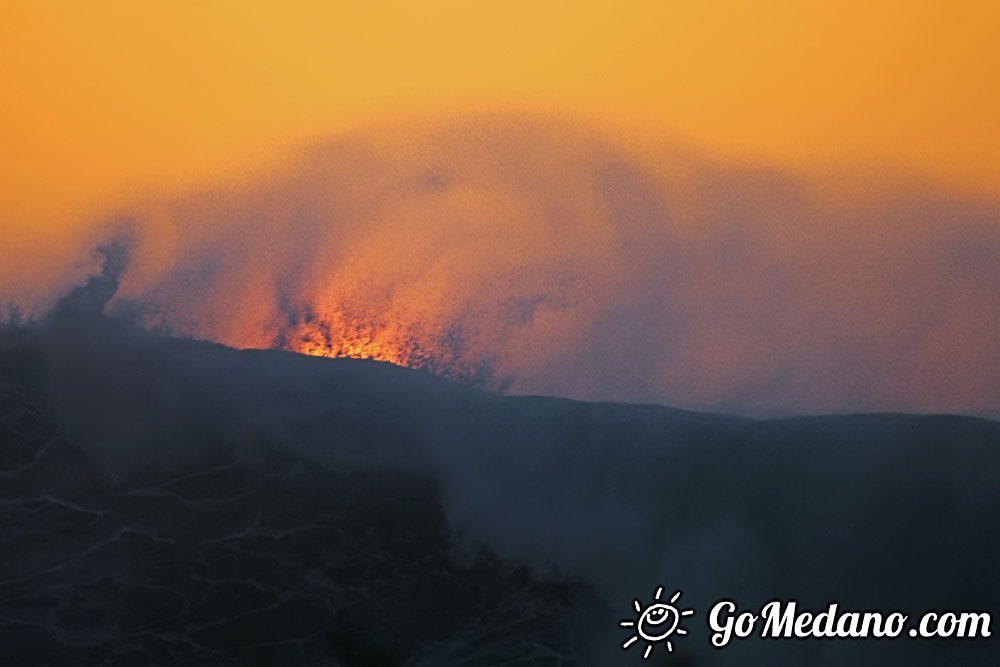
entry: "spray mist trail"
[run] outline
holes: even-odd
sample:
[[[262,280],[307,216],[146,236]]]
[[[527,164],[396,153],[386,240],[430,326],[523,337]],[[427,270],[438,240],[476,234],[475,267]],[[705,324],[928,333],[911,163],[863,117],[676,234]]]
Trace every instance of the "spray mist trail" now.
[[[901,189],[891,200],[853,191],[834,193],[830,184],[753,167],[734,168],[681,150],[626,151],[594,133],[571,125],[516,117],[493,117],[362,131],[310,147],[253,182],[207,187],[197,193],[132,203],[124,212],[132,233],[131,259],[105,312],[136,318],[150,328],[242,347],[283,348],[315,355],[370,358],[421,368],[461,381],[517,393],[542,393],[594,399],[639,400],[756,414],[829,411],[886,410],[1000,414],[1000,356],[993,337],[1000,328],[1000,211],[998,204]]]

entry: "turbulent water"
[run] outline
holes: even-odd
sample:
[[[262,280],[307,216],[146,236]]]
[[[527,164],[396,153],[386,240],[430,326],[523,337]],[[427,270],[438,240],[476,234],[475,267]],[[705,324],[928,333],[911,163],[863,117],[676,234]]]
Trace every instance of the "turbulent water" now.
[[[1000,492],[1000,423],[967,417],[862,414],[764,421],[653,406],[494,395],[381,362],[314,358],[280,351],[239,351],[209,343],[157,337],[81,307],[59,310],[37,327],[8,331],[0,355],[0,663],[17,665],[843,665],[986,665],[997,661],[997,639],[746,639],[713,649],[706,618],[711,605],[725,597],[750,610],[774,599],[796,599],[803,608],[902,611],[915,618],[928,609],[1000,612]],[[683,591],[682,604],[695,610],[669,653],[659,644],[644,664],[641,647],[621,650],[631,631],[618,625],[660,586]]]
[[[0,666],[359,666],[574,665],[957,667],[1000,664],[996,625],[1000,608],[1000,434],[995,326],[1000,320],[995,207],[949,202],[821,211],[780,178],[706,175],[695,164],[670,199],[635,165],[581,136],[516,125],[512,134],[474,124],[422,140],[331,146],[279,178],[170,205],[140,224],[114,224],[91,265],[53,283],[29,256],[2,268],[17,279],[0,333]],[[762,637],[763,623],[717,647],[712,613],[724,599],[755,616],[772,600],[812,612],[905,614],[907,631],[894,638]],[[909,633],[926,612],[977,613],[979,638],[912,638]],[[645,613],[667,603],[681,617],[675,633],[660,637]],[[757,417],[872,408],[949,414],[853,414],[767,419]],[[423,370],[378,361],[304,356],[293,351],[380,358]],[[683,410],[650,403],[730,410],[744,416]],[[624,402],[575,402],[552,394]]]
[[[11,301],[27,316],[41,314],[109,258],[91,250],[117,237],[118,285],[104,312],[132,318],[180,337],[214,341],[238,348],[275,348],[322,355],[374,358],[513,393],[648,403],[766,417],[870,411],[955,414],[1000,419],[1000,270],[1000,201],[909,182],[887,170],[845,178],[727,161],[650,137],[632,148],[570,120],[519,114],[488,114],[370,126],[306,145],[224,183],[210,180],[106,204],[107,215],[75,224],[73,236],[33,229],[29,245],[0,222],[0,320]]]

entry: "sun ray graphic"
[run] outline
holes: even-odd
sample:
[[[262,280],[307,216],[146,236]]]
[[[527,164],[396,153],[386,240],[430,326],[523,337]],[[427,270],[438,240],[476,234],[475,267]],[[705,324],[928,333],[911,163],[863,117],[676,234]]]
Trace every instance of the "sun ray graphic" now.
[[[653,652],[656,643],[663,643],[668,653],[673,653],[674,647],[669,638],[674,635],[683,636],[687,634],[687,630],[680,626],[681,618],[695,614],[693,609],[679,610],[676,605],[683,594],[679,589],[670,598],[668,602],[662,602],[663,586],[657,588],[649,605],[643,605],[639,599],[632,600],[636,615],[635,619],[622,619],[619,623],[620,628],[635,628],[635,634],[626,639],[622,645],[622,650],[627,650],[641,639],[646,643],[642,656],[643,660],[647,660]]]

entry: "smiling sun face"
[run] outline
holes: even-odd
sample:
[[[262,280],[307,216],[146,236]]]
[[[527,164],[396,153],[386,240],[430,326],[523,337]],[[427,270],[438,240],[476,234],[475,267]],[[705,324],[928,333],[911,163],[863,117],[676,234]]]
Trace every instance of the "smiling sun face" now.
[[[627,639],[622,645],[622,649],[626,650],[634,643],[641,639],[647,643],[643,656],[644,661],[652,654],[655,642],[664,642],[668,652],[673,652],[673,645],[668,639],[672,634],[686,635],[687,631],[679,625],[682,617],[694,614],[694,609],[679,611],[674,605],[681,596],[681,591],[677,591],[670,599],[668,603],[660,602],[663,591],[661,587],[657,589],[652,603],[644,608],[642,604],[638,599],[634,600],[634,607],[638,617],[634,620],[625,619],[620,622],[620,627],[635,627],[636,634]]]
[[[637,630],[637,634],[648,641],[661,641],[673,633],[679,622],[680,618],[678,611],[668,604],[656,603],[646,608],[639,618]]]

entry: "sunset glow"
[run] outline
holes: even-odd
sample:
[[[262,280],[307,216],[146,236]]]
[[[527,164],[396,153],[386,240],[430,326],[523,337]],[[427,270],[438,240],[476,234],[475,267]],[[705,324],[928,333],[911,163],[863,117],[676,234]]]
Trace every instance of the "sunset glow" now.
[[[356,3],[295,1],[288,3],[214,1],[199,3],[105,1],[100,3],[6,0],[0,8],[0,144],[3,148],[1,217],[5,226],[68,225],[67,218],[106,203],[108,197],[188,181],[257,162],[278,148],[380,119],[471,109],[517,108],[568,113],[645,140],[664,132],[729,155],[799,165],[846,165],[884,161],[962,187],[997,192],[1000,187],[1000,91],[994,81],[1000,58],[994,39],[1000,8],[993,2],[887,1],[797,2],[793,0],[611,3],[519,0],[493,5],[449,1]]]
[[[131,265],[112,304],[166,331],[242,347],[280,347],[314,355],[368,358],[432,370],[457,379],[510,380],[515,390],[712,405],[795,397],[819,408],[873,405],[893,408],[988,410],[1000,392],[994,373],[996,202],[1000,194],[1000,93],[993,80],[1000,63],[993,32],[1000,19],[997,3],[890,2],[563,2],[316,2],[82,2],[9,0],[0,7],[0,144],[0,302],[39,311],[100,268],[92,250],[119,224],[136,237]]]
[[[331,328],[325,325],[305,334],[298,340],[289,342],[288,349],[312,356],[343,358],[368,359],[388,362],[402,366],[417,366],[410,354],[399,349],[399,345],[391,333],[377,333]]]
[[[1000,604],[1000,50],[999,0],[0,0],[0,634],[0,665],[640,665],[848,665],[860,667],[997,664],[997,645],[984,642]],[[751,625],[778,599],[791,601],[776,622],[810,641],[755,642]],[[864,616],[864,633],[826,623]]]

